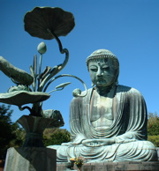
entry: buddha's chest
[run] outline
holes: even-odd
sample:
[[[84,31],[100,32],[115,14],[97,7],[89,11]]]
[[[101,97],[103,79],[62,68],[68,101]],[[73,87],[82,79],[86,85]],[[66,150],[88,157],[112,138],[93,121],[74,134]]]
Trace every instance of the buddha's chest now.
[[[93,122],[99,119],[104,120],[112,121],[113,120],[112,111],[112,98],[100,96],[101,97],[98,97],[92,100],[90,108],[90,116],[91,122]]]

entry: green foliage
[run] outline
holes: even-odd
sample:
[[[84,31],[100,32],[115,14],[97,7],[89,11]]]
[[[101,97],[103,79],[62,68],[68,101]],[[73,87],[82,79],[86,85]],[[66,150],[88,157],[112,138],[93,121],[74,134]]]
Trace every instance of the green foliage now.
[[[148,118],[147,133],[148,131],[148,140],[152,142],[156,147],[159,147],[159,115],[158,117],[157,113],[149,113]]]
[[[24,129],[20,128],[19,129],[19,125],[13,132],[15,134],[16,138],[12,140],[11,140],[9,145],[11,146],[9,147],[18,147],[22,146],[23,143],[25,138],[26,133],[25,133]]]
[[[148,136],[148,141],[150,141],[157,147],[159,147],[159,135],[151,135],[153,136]]]
[[[155,135],[159,135],[159,117],[156,113],[152,114],[154,113],[149,113],[148,118],[148,126],[147,127],[148,135],[152,135],[150,136]]]
[[[9,146],[9,142],[16,137],[14,136],[16,135],[12,134],[12,128],[13,128],[16,126],[12,124],[10,117],[12,113],[12,110],[10,110],[10,106],[1,105],[0,108],[0,131],[1,129],[0,134],[0,157],[2,160],[5,156],[6,151]]]
[[[19,127],[17,123],[13,123],[11,122],[11,118],[10,118],[13,111],[11,109],[10,111],[10,106],[0,105],[0,159],[4,159],[6,154],[6,152],[9,147],[17,145],[21,143],[21,141],[17,141],[16,131],[20,128]]]
[[[52,145],[60,145],[62,143],[71,141],[70,140],[70,133],[65,129],[45,129],[44,133],[43,134],[43,139],[44,139],[43,141],[45,146]]]

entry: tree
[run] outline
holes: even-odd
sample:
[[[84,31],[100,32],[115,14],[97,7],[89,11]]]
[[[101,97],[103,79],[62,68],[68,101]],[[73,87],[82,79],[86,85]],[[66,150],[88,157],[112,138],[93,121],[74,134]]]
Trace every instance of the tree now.
[[[70,133],[65,129],[58,129],[52,128],[54,129],[45,129],[44,133],[43,134],[44,144],[45,146],[52,145],[60,145],[61,143],[68,142],[71,140],[70,135]]]
[[[6,152],[9,147],[14,146],[21,143],[23,141],[19,142],[21,141],[18,142],[17,140],[16,131],[17,131],[19,127],[17,123],[13,123],[10,118],[13,111],[11,110],[10,109],[10,105],[6,106],[3,104],[4,105],[0,105],[0,159],[5,159]]]
[[[149,113],[148,118],[148,124],[147,128],[148,136],[148,140],[152,142],[155,146],[159,147],[159,115],[158,117],[157,113]]]
[[[148,135],[159,135],[159,116],[155,113],[149,113],[148,118],[148,128],[147,126]]]

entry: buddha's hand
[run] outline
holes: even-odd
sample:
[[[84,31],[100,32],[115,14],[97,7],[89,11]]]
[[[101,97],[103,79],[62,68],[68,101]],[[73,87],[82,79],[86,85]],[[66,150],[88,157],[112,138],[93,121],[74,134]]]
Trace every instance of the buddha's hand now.
[[[77,145],[82,144],[82,141],[86,139],[83,134],[77,134],[75,139],[73,140],[72,145]]]
[[[108,138],[106,139],[91,139],[83,140],[82,143],[84,146],[92,147],[96,147],[108,145],[111,145],[115,143],[114,138]]]

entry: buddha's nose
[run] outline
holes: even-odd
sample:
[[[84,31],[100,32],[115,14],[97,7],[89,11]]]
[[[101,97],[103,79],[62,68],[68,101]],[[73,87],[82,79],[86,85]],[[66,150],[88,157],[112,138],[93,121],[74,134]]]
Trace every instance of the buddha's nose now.
[[[103,75],[103,73],[101,69],[99,68],[97,72],[97,76],[99,77]]]

